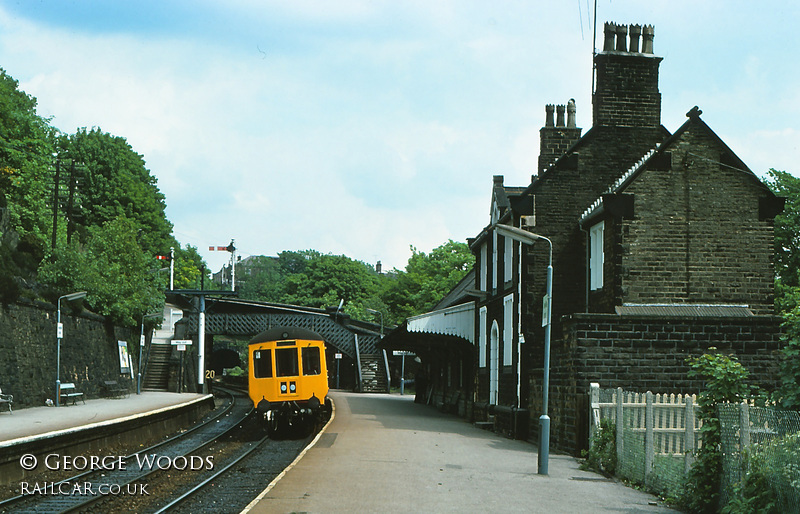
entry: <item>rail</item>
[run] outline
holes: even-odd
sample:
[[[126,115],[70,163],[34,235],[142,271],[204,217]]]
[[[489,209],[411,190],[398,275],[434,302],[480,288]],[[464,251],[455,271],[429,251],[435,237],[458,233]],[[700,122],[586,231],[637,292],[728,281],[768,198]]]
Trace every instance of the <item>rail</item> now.
[[[100,485],[114,484],[122,487],[141,479],[158,470],[144,469],[136,465],[142,463],[137,459],[159,449],[167,456],[185,456],[217,439],[223,434],[240,423],[243,418],[227,416],[233,409],[236,404],[234,396],[226,391],[222,391],[230,397],[228,405],[218,413],[202,423],[161,442],[122,458],[126,464],[113,470],[103,469],[93,469],[57,482],[48,483],[48,490],[54,493],[61,493],[62,484],[67,484],[72,492],[72,484],[80,484],[82,492],[89,491],[91,495],[69,494],[52,494],[48,495],[22,494],[0,502],[0,511],[12,511],[74,512],[109,497],[99,493]],[[205,428],[205,433],[198,432]],[[252,411],[251,407],[245,417]]]

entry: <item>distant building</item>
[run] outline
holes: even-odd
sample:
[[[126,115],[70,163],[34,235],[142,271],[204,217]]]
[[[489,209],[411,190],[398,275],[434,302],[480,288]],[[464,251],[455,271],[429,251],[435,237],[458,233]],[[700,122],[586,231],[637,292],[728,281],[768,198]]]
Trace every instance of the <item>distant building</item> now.
[[[543,399],[544,347],[543,304],[550,245],[545,240],[527,246],[497,233],[496,224],[511,225],[548,238],[553,244],[553,288],[549,407],[552,446],[575,454],[588,446],[589,382],[639,391],[696,392],[702,385],[688,378],[685,359],[713,347],[735,354],[764,386],[774,385],[777,376],[775,352],[779,347],[779,322],[773,312],[773,218],[783,210],[783,199],[775,196],[700,117],[699,108],[689,109],[687,121],[672,134],[661,123],[661,95],[658,88],[660,58],[653,54],[654,27],[606,24],[604,49],[595,56],[596,84],[593,100],[593,127],[584,134],[575,124],[575,102],[545,108],[545,125],[540,132],[539,170],[526,187],[507,187],[502,176],[494,176],[488,224],[469,244],[476,256],[475,272],[433,312],[409,320],[386,338],[387,347],[416,349],[428,371],[428,399],[478,421],[491,422],[494,429],[516,437],[536,440]]]

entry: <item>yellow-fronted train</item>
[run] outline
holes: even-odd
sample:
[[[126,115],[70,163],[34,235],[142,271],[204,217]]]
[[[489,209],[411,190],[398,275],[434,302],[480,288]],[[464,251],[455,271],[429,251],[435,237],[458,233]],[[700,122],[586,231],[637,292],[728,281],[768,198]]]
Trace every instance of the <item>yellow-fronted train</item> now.
[[[328,381],[324,339],[312,330],[293,327],[277,327],[258,334],[249,343],[249,395],[258,414],[262,418],[270,437],[289,435],[304,435],[331,417],[332,405],[328,396]]]

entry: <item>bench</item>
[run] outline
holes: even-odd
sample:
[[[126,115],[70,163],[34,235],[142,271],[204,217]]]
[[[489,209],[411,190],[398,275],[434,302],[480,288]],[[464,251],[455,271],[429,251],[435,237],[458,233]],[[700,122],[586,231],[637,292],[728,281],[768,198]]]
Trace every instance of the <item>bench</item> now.
[[[13,414],[12,410],[11,406],[13,402],[13,395],[7,394],[2,394],[2,390],[0,388],[0,405],[4,405],[8,407],[8,411]]]
[[[119,398],[128,397],[129,393],[127,388],[121,385],[115,380],[105,380],[104,385],[105,389],[110,397],[115,398]]]
[[[85,405],[84,393],[77,391],[74,383],[62,383],[60,386],[60,397],[68,400],[71,398],[73,402],[74,406],[79,397]],[[65,404],[67,402],[62,402]]]

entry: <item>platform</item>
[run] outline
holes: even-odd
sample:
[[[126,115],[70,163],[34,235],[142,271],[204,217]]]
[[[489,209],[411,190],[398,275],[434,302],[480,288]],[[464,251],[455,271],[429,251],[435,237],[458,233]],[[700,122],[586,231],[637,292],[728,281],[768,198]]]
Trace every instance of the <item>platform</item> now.
[[[85,404],[80,402],[74,405],[62,405],[58,407],[34,407],[22,409],[15,409],[12,414],[5,411],[0,412],[0,447],[18,443],[22,439],[46,437],[60,431],[85,427],[89,425],[121,419],[191,402],[206,395],[190,393],[144,392],[138,395],[132,394],[128,397],[116,399],[88,399]]]
[[[250,514],[304,512],[312,513],[351,512],[612,512],[676,512],[662,505],[656,497],[633,489],[594,473],[579,470],[577,460],[571,456],[550,454],[549,475],[537,475],[537,447],[525,442],[509,439],[477,428],[461,418],[441,413],[431,407],[413,403],[413,396],[355,394],[336,391],[331,393],[335,406],[334,418],[312,446],[244,511]]]
[[[118,399],[91,399],[75,405],[52,407],[36,407],[0,413],[0,485],[12,484],[24,478],[28,473],[19,463],[20,456],[29,454],[39,456],[54,453],[66,452],[70,455],[101,454],[113,445],[128,441],[139,441],[143,438],[157,438],[174,433],[188,426],[195,420],[214,408],[213,395],[154,392],[145,392],[140,394]]]

